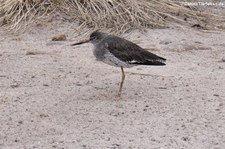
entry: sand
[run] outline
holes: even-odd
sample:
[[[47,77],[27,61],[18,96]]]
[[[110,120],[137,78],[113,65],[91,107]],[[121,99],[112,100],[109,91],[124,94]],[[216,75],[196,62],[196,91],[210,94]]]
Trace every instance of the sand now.
[[[32,25],[22,34],[17,35],[9,33],[0,27],[0,138],[0,149],[49,149],[53,148],[60,149],[175,149],[223,149],[225,145],[225,64],[222,60],[225,56],[225,32],[197,31],[176,28],[162,29],[149,29],[141,31],[133,31],[122,36],[147,49],[167,59],[167,65],[163,67],[138,66],[125,70],[126,76],[121,100],[115,100],[114,96],[118,93],[121,76],[120,69],[95,60],[91,50],[92,44],[86,44],[71,48],[70,43],[78,42],[74,33],[75,24],[68,22],[57,21],[53,23]],[[50,41],[53,37],[64,33],[67,37],[67,41]]]

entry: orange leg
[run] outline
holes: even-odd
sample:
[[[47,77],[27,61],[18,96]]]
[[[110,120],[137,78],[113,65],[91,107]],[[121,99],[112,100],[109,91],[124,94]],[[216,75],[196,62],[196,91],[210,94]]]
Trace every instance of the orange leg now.
[[[120,85],[119,92],[119,96],[118,94],[119,98],[121,95],[123,84],[125,78],[125,74],[122,66],[121,67],[122,75],[122,79]]]

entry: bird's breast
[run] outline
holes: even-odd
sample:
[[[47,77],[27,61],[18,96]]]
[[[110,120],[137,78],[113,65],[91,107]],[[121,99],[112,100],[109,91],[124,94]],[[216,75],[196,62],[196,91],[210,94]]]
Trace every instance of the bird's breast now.
[[[95,57],[99,60],[102,60],[104,57],[104,51],[105,50],[101,49],[102,48],[98,46],[94,46],[92,50],[93,50],[93,53]]]

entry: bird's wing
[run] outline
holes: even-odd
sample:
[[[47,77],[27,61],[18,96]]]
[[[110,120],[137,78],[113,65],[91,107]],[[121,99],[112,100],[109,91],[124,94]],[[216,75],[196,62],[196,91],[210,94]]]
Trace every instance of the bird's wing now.
[[[111,53],[117,58],[123,61],[131,64],[150,65],[165,65],[164,62],[167,59],[158,56],[146,50],[145,50],[139,46],[125,39],[114,36],[108,36],[101,42],[104,42],[107,50]]]

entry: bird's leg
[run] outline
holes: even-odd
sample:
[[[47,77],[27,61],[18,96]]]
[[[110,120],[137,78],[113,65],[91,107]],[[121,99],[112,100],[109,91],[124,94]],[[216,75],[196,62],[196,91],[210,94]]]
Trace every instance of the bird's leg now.
[[[121,95],[123,84],[125,78],[125,74],[122,66],[121,65],[122,78],[120,85],[119,91],[118,95],[115,96],[115,99],[121,99]]]
[[[121,96],[122,89],[124,80],[125,78],[125,74],[122,66],[121,65],[122,78],[120,85],[119,92],[119,96]]]

